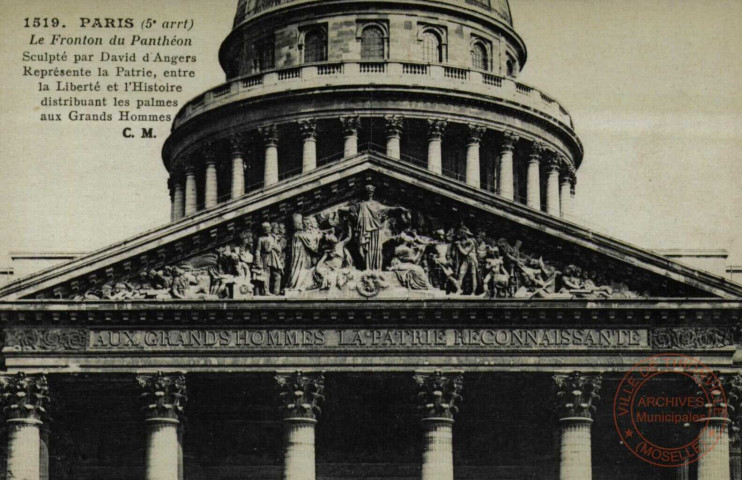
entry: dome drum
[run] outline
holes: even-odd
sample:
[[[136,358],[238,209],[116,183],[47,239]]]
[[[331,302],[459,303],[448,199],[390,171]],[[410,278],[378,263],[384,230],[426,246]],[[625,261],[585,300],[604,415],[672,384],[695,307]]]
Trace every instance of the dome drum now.
[[[173,159],[170,165],[174,220],[227,201],[268,188],[280,182],[362,154],[375,152],[526,205],[563,217],[568,216],[575,180],[575,168],[571,159],[552,145],[509,130],[498,130],[481,123],[468,122],[462,118],[457,121],[431,115],[414,117],[393,113],[370,115],[366,112],[353,112],[346,115],[306,116],[281,123],[268,123],[232,131],[228,135],[216,136],[193,145]],[[535,159],[539,171],[534,174],[532,165]]]

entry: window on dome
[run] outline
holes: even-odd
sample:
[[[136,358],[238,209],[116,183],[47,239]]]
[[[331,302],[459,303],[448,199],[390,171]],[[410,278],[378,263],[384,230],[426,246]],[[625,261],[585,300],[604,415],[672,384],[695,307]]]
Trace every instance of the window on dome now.
[[[275,41],[272,36],[256,42],[254,49],[254,57],[253,59],[255,70],[260,71],[274,68],[275,64]]]
[[[516,72],[516,63],[514,58],[509,54],[508,53],[507,58],[506,65],[507,75],[512,77],[515,76]]]
[[[361,35],[361,59],[375,61],[380,60],[384,60],[385,56],[384,36],[382,30],[376,26],[369,26],[364,28]]]
[[[432,31],[425,31],[422,36],[423,52],[423,62],[427,62],[442,63],[442,47],[440,37]]]
[[[489,62],[486,47],[480,42],[476,42],[473,46],[471,52],[471,57],[472,67],[476,69],[485,70],[489,70]]]
[[[327,44],[326,37],[323,31],[318,28],[314,28],[306,33],[304,37],[304,62],[306,63],[327,61]]]

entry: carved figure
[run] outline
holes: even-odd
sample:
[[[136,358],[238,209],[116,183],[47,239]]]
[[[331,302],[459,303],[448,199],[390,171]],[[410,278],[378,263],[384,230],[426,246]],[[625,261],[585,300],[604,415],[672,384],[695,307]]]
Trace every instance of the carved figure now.
[[[510,282],[510,276],[504,265],[504,259],[500,257],[499,250],[497,247],[488,247],[484,260],[483,267],[483,296],[488,297],[497,297],[501,298],[507,296],[508,289]]]
[[[459,289],[459,285],[449,259],[450,240],[443,229],[439,229],[434,232],[434,239],[426,249],[426,261],[428,268],[428,273],[430,282],[433,287],[449,292],[458,293]]]
[[[470,278],[470,286],[469,293],[474,294],[478,288],[479,264],[477,256],[477,247],[471,232],[465,225],[461,225],[456,234],[456,238],[450,251],[450,256],[457,273],[457,283],[463,290],[465,278]]]
[[[346,284],[349,279],[350,273],[349,267],[353,266],[352,256],[346,247],[352,238],[352,233],[348,231],[348,235],[340,242],[333,233],[326,233],[323,238],[322,242],[324,243],[323,254],[318,262],[314,272],[315,281],[320,290],[328,290],[335,287],[341,288]]]
[[[312,268],[318,254],[321,234],[318,229],[313,226],[312,217],[303,218],[301,214],[295,214],[293,218],[295,231],[292,237],[291,246],[291,260],[289,272],[286,284],[286,289],[304,290],[312,287]]]
[[[280,246],[272,232],[271,224],[266,222],[261,225],[262,229],[262,235],[258,240],[255,265],[256,273],[256,280],[258,280],[258,290],[261,295],[273,295],[280,294],[281,290],[281,285],[283,265],[282,263]]]
[[[421,259],[425,249],[429,242],[424,241],[415,234],[410,234],[403,232],[394,239],[398,244],[395,248],[393,257],[389,270],[394,272],[401,285],[411,290],[426,290],[431,288],[427,274],[422,266],[418,265]]]
[[[366,270],[382,270],[382,245],[381,232],[388,214],[395,211],[407,212],[404,207],[387,207],[373,199],[375,191],[375,186],[369,185],[365,188],[366,199],[348,207],[340,209],[340,211],[349,211],[354,218],[353,228],[362,263],[361,267]]]

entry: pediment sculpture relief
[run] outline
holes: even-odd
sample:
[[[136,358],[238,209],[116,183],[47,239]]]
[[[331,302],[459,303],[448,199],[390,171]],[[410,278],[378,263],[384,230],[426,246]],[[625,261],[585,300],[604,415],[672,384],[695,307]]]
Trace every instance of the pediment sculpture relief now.
[[[141,271],[126,278],[108,282],[75,298],[79,300],[92,299],[122,300],[139,299],[247,299],[258,297],[284,296],[295,298],[373,298],[476,296],[482,298],[634,298],[638,296],[624,282],[608,280],[595,271],[549,258],[541,252],[529,252],[520,240],[512,241],[480,229],[475,235],[465,224],[442,221],[398,205],[388,205],[375,200],[375,187],[368,185],[363,199],[333,207],[311,215],[296,212],[283,221],[261,223],[255,231],[248,230],[241,233],[239,240],[175,265]]]

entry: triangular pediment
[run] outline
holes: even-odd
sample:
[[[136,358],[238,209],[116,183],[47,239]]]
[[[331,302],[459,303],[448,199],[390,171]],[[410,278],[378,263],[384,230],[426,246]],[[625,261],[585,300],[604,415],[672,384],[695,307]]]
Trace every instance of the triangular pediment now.
[[[335,163],[121,242],[14,282],[0,289],[2,300],[34,299],[105,300],[251,299],[266,296],[307,299],[390,298],[422,299],[473,296],[483,300],[506,298],[592,299],[713,297],[731,299],[742,298],[742,287],[706,272],[700,271],[543,213],[380,154],[369,152]],[[375,187],[370,197],[367,186]]]

